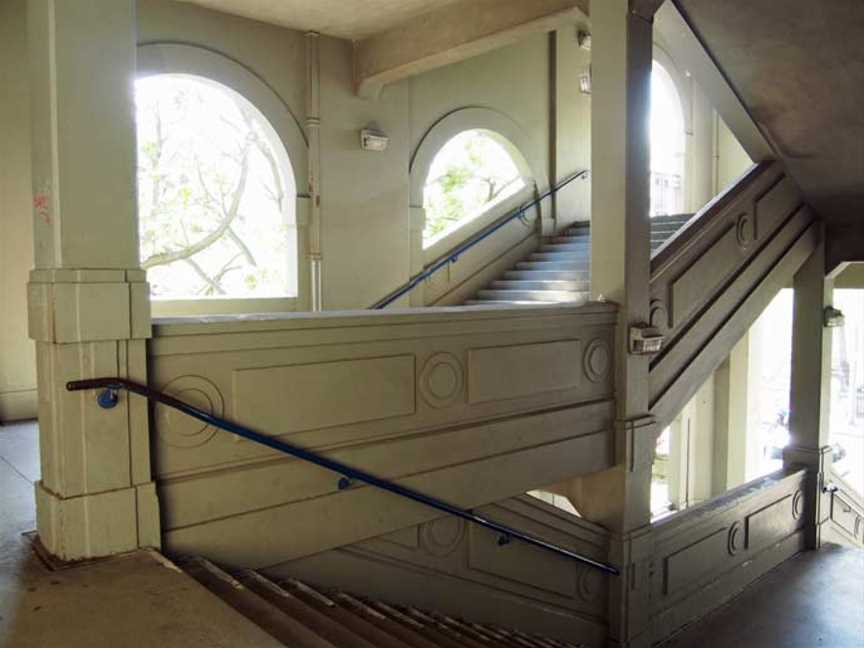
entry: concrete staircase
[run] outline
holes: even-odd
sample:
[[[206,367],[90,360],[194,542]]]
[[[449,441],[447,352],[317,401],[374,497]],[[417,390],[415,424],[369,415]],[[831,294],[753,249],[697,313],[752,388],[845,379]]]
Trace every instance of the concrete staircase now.
[[[476,623],[410,607],[384,603],[353,596],[340,591],[323,592],[295,579],[276,582],[253,570],[240,570],[232,575],[202,557],[180,561],[186,572],[230,606],[287,646],[294,648],[477,648],[489,646],[520,648],[581,648],[579,645],[517,631]]]
[[[565,231],[544,241],[540,247],[525,260],[519,262],[501,278],[494,281],[486,288],[479,291],[475,298],[466,302],[467,305],[528,305],[562,303],[582,303],[590,298],[590,223],[576,223]],[[653,217],[651,223],[651,247],[652,253],[657,249],[686,223],[692,214]]]

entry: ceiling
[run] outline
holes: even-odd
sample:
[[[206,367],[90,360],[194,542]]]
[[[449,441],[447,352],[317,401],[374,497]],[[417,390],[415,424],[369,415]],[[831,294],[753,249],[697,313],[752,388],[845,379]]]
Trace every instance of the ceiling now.
[[[215,10],[305,31],[311,31],[346,39],[358,40],[389,29],[434,9],[444,7],[462,0],[180,0]]]
[[[864,0],[675,0],[676,4],[717,63],[814,208],[828,221],[847,222],[864,218]]]

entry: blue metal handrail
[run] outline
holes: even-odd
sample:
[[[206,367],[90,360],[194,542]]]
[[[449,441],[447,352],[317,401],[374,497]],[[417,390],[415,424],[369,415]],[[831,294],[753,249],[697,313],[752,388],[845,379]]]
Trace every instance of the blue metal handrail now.
[[[67,382],[66,388],[70,391],[97,389],[101,390],[97,397],[98,404],[106,410],[115,407],[119,400],[118,392],[123,389],[180,411],[207,424],[297,458],[304,460],[342,475],[338,482],[338,488],[343,491],[355,482],[362,482],[386,491],[412,500],[499,533],[499,544],[504,545],[515,539],[574,560],[612,575],[619,575],[619,569],[615,567],[525,533],[419,492],[415,490],[381,478],[305,449],[262,434],[240,425],[215,416],[169,395],[123,378],[99,378]]]
[[[588,177],[590,170],[586,169],[572,174],[527,203],[521,205],[504,217],[474,235],[437,259],[422,271],[413,277],[405,284],[371,306],[370,309],[383,309],[414,289],[419,284],[447,265],[456,262],[461,255],[515,219],[523,218],[526,211],[534,207],[578,178]]]

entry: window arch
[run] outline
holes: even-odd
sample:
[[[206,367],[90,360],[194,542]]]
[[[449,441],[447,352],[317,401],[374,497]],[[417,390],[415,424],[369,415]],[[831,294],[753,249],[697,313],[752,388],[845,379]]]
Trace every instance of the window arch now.
[[[147,270],[152,297],[168,299],[295,297],[297,293],[297,235],[295,225],[295,187],[284,147],[263,114],[236,91],[211,79],[185,74],[159,74],[136,81],[136,119],[138,138],[139,235],[142,267]]]
[[[217,52],[191,45],[172,43],[146,43],[138,46],[136,91],[139,143],[139,221],[141,261],[147,265],[152,294],[151,306],[154,316],[199,315],[291,311],[308,307],[310,267],[305,262],[309,243],[306,231],[309,197],[296,191],[307,184],[308,143],[302,126],[278,91],[239,62]],[[164,114],[181,117],[185,105],[187,124],[162,122],[163,138],[171,125],[184,137],[197,141],[174,147],[181,154],[166,162],[168,174],[153,173],[155,122],[142,115],[142,110],[157,110],[161,99]],[[158,178],[163,187],[174,173],[171,188],[186,217],[170,219],[157,209],[157,232],[145,231],[154,199],[153,182]],[[206,278],[185,258],[153,265],[170,257],[158,255],[157,242],[173,235],[183,239],[162,246],[161,252],[181,256],[187,240],[203,258],[190,257]],[[230,196],[240,185],[244,150],[248,147],[244,187],[229,231],[222,216],[232,216]],[[199,163],[212,171],[224,166],[221,175],[205,177],[203,186],[194,167]],[[196,120],[194,103],[208,105]],[[142,177],[149,163],[150,177]],[[208,199],[211,210],[203,214]],[[196,249],[208,243],[206,251]]]
[[[521,156],[512,144],[501,135],[491,130],[477,128],[462,131],[449,139],[439,150],[432,160],[423,190],[423,203],[426,219],[423,235],[424,247],[428,247],[448,234],[521,190],[527,183],[517,161]]]
[[[412,255],[419,266],[445,252],[466,237],[474,234],[528,197],[537,186],[548,186],[548,180],[543,172],[546,152],[532,140],[513,119],[501,112],[483,107],[469,106],[456,109],[438,118],[421,136],[412,154],[409,170],[410,206],[413,227],[418,235],[412,238]],[[431,178],[432,167],[445,146],[460,135],[472,131],[479,131],[503,149],[515,165],[524,184],[513,194],[470,214],[455,225],[438,232],[434,239],[423,236],[423,229],[428,231],[427,196],[427,183]]]
[[[651,216],[681,213],[685,211],[685,161],[686,147],[684,114],[681,98],[675,83],[668,70],[660,63],[655,60],[652,67],[650,132],[651,140]]]

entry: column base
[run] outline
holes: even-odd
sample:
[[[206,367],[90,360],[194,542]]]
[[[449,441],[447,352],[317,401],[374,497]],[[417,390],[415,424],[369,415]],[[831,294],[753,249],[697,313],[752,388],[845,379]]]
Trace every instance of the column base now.
[[[823,526],[828,523],[830,517],[831,503],[831,494],[825,491],[826,482],[829,478],[831,469],[833,449],[830,445],[818,447],[786,446],[783,453],[784,467],[788,469],[797,468],[805,468],[811,475],[807,488],[805,509],[809,518],[805,535],[805,546],[809,549],[819,549],[822,544]]]
[[[64,562],[68,562],[103,557],[127,552],[144,547],[159,548],[161,543],[159,509],[154,482],[117,490],[64,498],[48,490],[40,480],[35,486],[37,513],[37,528],[40,540],[46,550]]]

